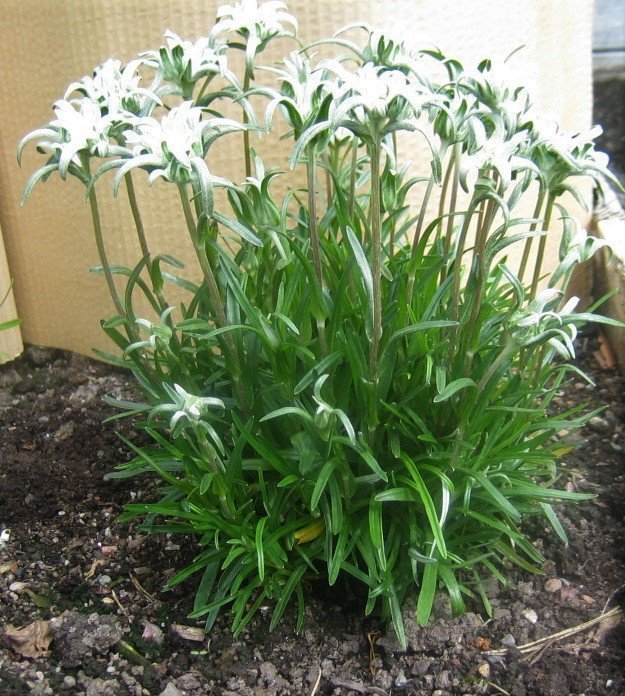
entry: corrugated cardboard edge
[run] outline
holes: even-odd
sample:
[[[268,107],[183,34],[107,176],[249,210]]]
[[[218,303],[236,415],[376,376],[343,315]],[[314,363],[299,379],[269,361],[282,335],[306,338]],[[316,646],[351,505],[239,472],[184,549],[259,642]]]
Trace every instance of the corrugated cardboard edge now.
[[[614,192],[606,185],[605,200],[595,208],[593,223],[593,233],[598,237],[605,240],[610,248],[601,249],[593,261],[593,294],[597,300],[611,292],[616,291],[602,306],[599,311],[605,315],[625,323],[625,214]],[[625,376],[625,328],[606,326],[604,331],[616,356],[621,371]]]
[[[12,287],[8,264],[2,234],[2,230],[0,227],[0,300],[6,296],[6,298],[0,307],[0,325],[17,317],[17,312]],[[16,357],[23,351],[23,346],[20,328],[16,327],[6,330],[0,331],[0,364]]]

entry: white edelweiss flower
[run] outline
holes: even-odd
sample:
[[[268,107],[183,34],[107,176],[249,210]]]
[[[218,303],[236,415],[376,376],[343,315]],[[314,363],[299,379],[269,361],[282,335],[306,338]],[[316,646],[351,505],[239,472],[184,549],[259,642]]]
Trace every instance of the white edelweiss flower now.
[[[471,119],[470,127],[473,131],[474,135],[473,151],[463,155],[461,162],[461,179],[466,191],[474,185],[478,172],[483,169],[493,169],[498,173],[504,186],[508,185],[511,180],[513,170],[529,166],[529,161],[521,156],[523,149],[522,145],[528,140],[528,131],[521,131],[509,137],[503,128],[496,128],[489,136],[478,117]]]
[[[80,166],[79,154],[85,151],[92,155],[103,157],[108,156],[110,150],[109,133],[112,121],[108,115],[103,116],[98,105],[89,99],[85,98],[71,102],[64,100],[57,101],[54,106],[56,118],[51,121],[47,129],[43,129],[40,133],[47,131],[51,137],[40,141],[38,145],[41,149],[57,156],[59,173],[65,178],[70,162]]]
[[[559,311],[555,310],[549,310],[545,311],[545,307],[559,298],[563,293],[555,288],[547,288],[539,293],[535,299],[530,303],[525,311],[524,316],[517,322],[519,326],[523,327],[536,326],[548,318],[552,318],[557,320],[562,324],[562,320],[571,315],[579,302],[579,297],[571,297]]]
[[[183,417],[192,422],[197,422],[210,408],[225,408],[223,401],[217,398],[196,396],[188,392],[178,384],[174,384],[175,393],[172,392],[177,409],[171,418],[170,425],[172,430],[178,421]]]
[[[201,37],[195,43],[182,39],[171,30],[166,30],[165,35],[167,46],[155,51],[144,52],[142,56],[147,65],[157,70],[159,78],[176,86],[176,92],[182,94],[186,98],[191,97],[195,83],[201,78],[211,75],[228,75],[226,51],[227,43],[215,37]]]
[[[533,123],[533,131],[535,139],[535,146],[542,146],[574,166],[583,166],[584,161],[590,161],[602,168],[607,166],[609,159],[605,153],[594,151],[594,141],[603,132],[601,126],[597,125],[588,130],[572,133],[560,130],[555,118],[536,118]]]
[[[297,34],[297,21],[291,14],[286,11],[286,4],[277,0],[271,0],[259,4],[257,0],[241,0],[231,5],[221,5],[217,11],[217,22],[211,33],[215,35],[225,32],[231,32],[236,33],[246,38],[255,37],[261,43],[276,36],[289,34],[284,27],[284,23],[292,28],[292,35]]]
[[[215,136],[242,129],[241,124],[227,119],[219,118],[204,120],[202,108],[193,106],[193,102],[187,101],[173,108],[159,120],[152,117],[138,118],[133,120],[134,129],[124,132],[128,153],[133,156],[122,165],[116,177],[117,184],[130,169],[140,167],[147,168],[150,172],[150,184],[159,176],[170,182],[187,183],[191,172],[195,172],[205,180],[210,177],[204,159],[209,145],[204,133],[211,128]]]
[[[137,73],[137,69],[144,62],[140,60],[131,61],[123,68],[120,60],[109,59],[94,69],[93,76],[84,76],[81,81],[70,84],[65,93],[65,100],[74,92],[79,92],[96,103],[104,114],[124,116],[129,114],[136,115],[150,109],[155,103],[160,103],[158,97],[148,89],[140,87],[141,78]]]
[[[325,83],[323,71],[312,69],[309,61],[304,54],[294,50],[284,61],[284,66],[279,74],[281,79],[288,84],[292,91],[291,98],[304,121],[313,111],[313,98],[321,86]]]
[[[218,436],[206,421],[201,419],[212,409],[224,409],[225,405],[221,399],[210,397],[202,397],[191,394],[178,384],[171,386],[165,383],[163,386],[170,399],[169,403],[163,403],[151,409],[149,416],[150,420],[163,416],[169,419],[169,427],[173,432],[179,424],[183,430],[185,426],[202,427],[207,430],[215,440],[221,446]]]
[[[338,80],[330,88],[336,100],[345,97],[359,97],[359,102],[366,111],[381,115],[385,114],[392,100],[400,96],[404,96],[408,83],[406,76],[398,70],[386,70],[382,71],[372,63],[367,63],[354,73],[349,71],[339,64],[335,64],[331,69],[337,74]]]
[[[370,63],[360,66],[356,72],[349,71],[338,61],[323,61],[319,67],[328,69],[338,77],[334,82],[328,83],[328,88],[338,104],[332,117],[335,123],[350,115],[360,120],[365,119],[367,115],[381,118],[387,115],[389,110],[398,101],[409,106],[412,117],[418,117],[424,104],[431,95],[423,91],[422,87],[416,84],[400,71],[395,69],[387,70]]]
[[[427,70],[423,63],[423,56],[416,51],[408,48],[400,36],[387,31],[383,32],[375,30],[370,30],[369,41],[362,53],[363,62],[372,62],[377,65],[409,72],[425,85],[429,85],[429,81],[425,76]]]
[[[170,110],[160,121],[150,117],[137,120],[135,130],[125,132],[126,141],[132,149],[135,156],[149,154],[159,158],[164,166],[173,158],[186,169],[191,169],[191,156],[203,157],[203,145],[202,134],[210,125],[210,121],[203,120],[203,114],[201,108],[193,106],[190,100]]]

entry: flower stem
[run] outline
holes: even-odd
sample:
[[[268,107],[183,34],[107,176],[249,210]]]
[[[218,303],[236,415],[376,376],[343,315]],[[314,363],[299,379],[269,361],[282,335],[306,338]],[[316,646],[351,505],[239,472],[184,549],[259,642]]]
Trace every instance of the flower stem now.
[[[307,187],[309,222],[309,229],[315,270],[320,289],[323,295],[324,284],[317,224],[316,198],[315,191],[315,155],[314,146],[308,147],[308,153],[306,169],[307,171]],[[328,352],[327,339],[325,329],[325,323],[323,319],[317,319],[317,325],[322,355],[324,358]]]
[[[381,215],[380,164],[381,147],[379,134],[375,132],[370,152],[371,196],[371,219],[372,253],[373,299],[373,328],[369,362],[370,374],[370,380],[374,387],[374,402],[372,406],[372,421],[369,428],[375,428],[377,424],[377,407],[378,363],[379,351],[382,334],[381,261],[382,250],[381,233],[382,222]]]
[[[353,145],[352,158],[350,174],[349,197],[349,205],[348,210],[350,221],[353,217],[355,208],[355,193],[357,169],[358,157],[358,142],[357,138],[354,138]]]
[[[179,193],[187,226],[205,281],[210,303],[218,328],[229,326],[218,284],[206,252],[205,244],[199,237],[198,232],[189,201],[185,184],[178,184]],[[235,344],[231,334],[226,332],[222,334],[220,339],[226,360],[230,363],[231,373],[243,408],[247,411],[247,399],[241,381],[241,369]]]
[[[132,177],[129,171],[124,178],[130,207],[141,249],[143,257],[147,259],[146,264],[151,278],[152,276],[152,260],[138,203]],[[170,306],[162,291],[156,288],[153,283],[153,290],[159,305],[161,312],[165,312]],[[174,328],[174,324],[169,313],[165,320],[167,325],[172,331],[172,339],[177,346],[181,346],[179,340]]]
[[[458,322],[459,316],[460,290],[460,282],[463,264],[462,263],[467,234],[476,208],[476,202],[472,200],[465,215],[463,225],[461,229],[455,253],[453,273],[450,320]],[[450,367],[456,351],[458,334],[458,326],[456,325],[451,328],[451,334],[449,352],[449,361]]]
[[[144,228],[139,209],[132,177],[131,172],[125,174],[124,179],[126,186],[129,203],[133,218],[143,257],[148,257],[148,268],[150,264],[150,252],[145,234]]]
[[[429,178],[426,190],[423,197],[416,226],[412,244],[412,254],[414,255],[419,242],[429,201],[434,185],[434,173]]]
[[[246,127],[243,132],[244,150],[245,172],[246,179],[251,176],[251,161],[250,144],[249,131]],[[250,82],[250,76],[249,71],[246,67],[243,88],[244,95],[249,90]],[[244,107],[242,121],[245,127],[249,122],[246,110]]]
[[[532,281],[530,293],[530,299],[535,299],[542,268],[547,238],[548,236],[544,235],[540,237],[535,266]],[[550,223],[555,198],[553,195],[549,195],[546,205],[543,225],[546,231]]]
[[[434,184],[434,175],[432,174],[429,179],[425,193],[422,201],[418,218],[412,243],[412,259],[414,260],[418,246],[428,204]],[[413,263],[410,276],[408,280],[406,294],[406,300],[408,305],[412,305],[412,299],[414,288],[416,269]],[[442,195],[444,196],[444,191]]]
[[[526,269],[533,240],[533,237],[528,237],[526,240],[519,268],[518,275],[519,280],[522,282]],[[537,221],[532,223],[529,229],[530,232],[535,231],[539,223],[540,212],[543,205],[545,194],[545,189],[541,186],[538,193],[535,209],[532,217]]]
[[[473,257],[476,276],[476,288],[472,294],[472,302],[471,313],[467,328],[467,336],[465,344],[465,374],[469,377],[479,337],[479,327],[478,320],[482,304],[484,289],[488,274],[488,270],[486,262],[486,245],[488,234],[495,216],[496,210],[495,202],[490,198],[482,212],[479,226],[477,231]]]
[[[453,233],[453,227],[456,210],[459,182],[459,168],[461,152],[461,144],[455,143],[451,158],[449,165],[449,169],[453,166],[453,177],[451,195],[448,207],[448,217],[446,231],[443,244],[443,253],[445,258],[447,258],[450,250],[451,241]],[[441,270],[441,284],[447,276],[447,264],[445,263]],[[443,212],[443,208],[439,209],[439,217],[442,217]],[[441,205],[444,199],[442,195]]]
[[[103,239],[100,214],[95,187],[90,186],[88,196],[92,220],[93,230],[100,262],[102,266],[104,275],[110,295],[116,310],[119,315],[126,318],[126,311],[119,294],[115,286]],[[83,163],[88,174],[90,169],[88,158],[84,156]],[[129,330],[134,334],[134,326]]]

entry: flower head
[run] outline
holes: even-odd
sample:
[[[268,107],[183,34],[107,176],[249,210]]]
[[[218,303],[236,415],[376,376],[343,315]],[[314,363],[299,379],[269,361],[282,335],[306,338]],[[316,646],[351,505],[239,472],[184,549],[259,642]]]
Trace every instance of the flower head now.
[[[297,33],[297,21],[291,14],[286,11],[286,5],[278,0],[270,0],[259,4],[257,0],[241,0],[231,5],[223,5],[218,8],[217,15],[217,21],[211,33],[212,37],[225,33],[234,33],[246,40],[246,61],[248,75],[252,75],[254,57],[259,51],[263,50],[269,41],[275,38],[287,36],[294,37]],[[285,24],[290,27],[291,31],[286,29]]]
[[[247,39],[255,36],[261,43],[277,36],[287,35],[294,35],[297,31],[297,21],[291,14],[286,11],[286,4],[277,0],[271,0],[258,4],[258,0],[241,0],[232,5],[223,5],[218,8],[217,15],[217,22],[212,33],[217,34],[224,32],[236,33]],[[294,32],[290,34],[285,30],[284,24],[290,25]]]
[[[65,93],[65,99],[69,98],[73,93],[78,92],[98,105],[102,115],[117,116],[121,118],[131,115],[144,115],[150,111],[159,100],[153,92],[140,86],[141,77],[137,73],[137,69],[144,62],[140,60],[132,61],[122,68],[122,63],[118,60],[110,59],[95,68],[91,77],[85,76],[80,81],[70,84]]]
[[[18,150],[18,160],[25,145],[32,140],[37,140],[37,149],[51,155],[47,166],[58,170],[62,178],[66,178],[70,164],[81,167],[80,154],[85,154],[105,157],[110,154],[111,146],[109,139],[112,117],[108,115],[103,116],[97,103],[88,98],[77,100],[61,100],[56,102],[53,108],[56,116],[48,125],[29,134],[21,141]]]
[[[231,77],[227,69],[227,59],[225,54],[227,47],[227,43],[213,36],[209,38],[202,37],[194,43],[182,39],[172,31],[166,30],[165,35],[168,44],[157,51],[152,51],[142,54],[145,62],[157,71],[157,80],[167,85],[158,89],[160,94],[171,93],[182,95],[184,99],[191,99],[195,85],[199,79],[215,75]]]
[[[150,410],[150,419],[164,415],[169,417],[169,428],[173,431],[183,429],[190,426],[195,427],[203,425],[214,433],[207,423],[202,423],[202,419],[206,417],[212,409],[225,409],[224,402],[219,398],[197,396],[188,392],[178,384],[174,384],[172,389],[166,382],[163,386],[170,398],[170,403],[162,404]]]
[[[300,135],[303,129],[313,123],[318,118],[325,101],[331,95],[326,88],[327,80],[324,71],[315,68],[305,54],[294,50],[283,62],[283,67],[271,69],[282,83],[280,93],[270,92],[274,97],[267,107],[266,114],[266,122],[270,124],[276,107],[280,106],[288,123],[293,127],[296,139]]]
[[[501,123],[498,119],[494,128],[489,134],[480,118],[474,117],[470,119],[472,136],[468,144],[469,152],[462,157],[460,169],[460,180],[465,190],[469,190],[479,172],[485,170],[491,170],[497,173],[504,188],[508,186],[512,178],[513,172],[526,168],[531,168],[531,162],[522,156],[523,150],[523,144],[527,141],[528,133],[524,131],[519,132],[509,137]]]
[[[221,134],[243,128],[239,123],[225,119],[203,119],[203,112],[201,108],[193,106],[193,102],[187,101],[171,109],[160,121],[152,117],[140,118],[134,121],[135,129],[126,131],[124,135],[131,158],[121,168],[117,177],[118,181],[128,170],[137,167],[150,169],[150,183],[160,176],[170,182],[183,183],[189,182],[191,173],[206,166],[201,164],[211,142]],[[206,131],[211,131],[209,136]]]
[[[417,116],[424,102],[423,93],[418,90],[400,70],[385,70],[371,63],[367,63],[354,72],[350,72],[341,64],[335,61],[329,61],[322,64],[337,75],[337,80],[327,85],[335,100],[341,102],[337,109],[343,112],[352,112],[360,119],[366,115],[384,117],[388,115],[393,106],[409,104]]]
[[[537,343],[546,343],[565,359],[574,359],[575,355],[574,341],[577,335],[574,310],[579,302],[579,297],[571,297],[558,311],[557,306],[562,296],[562,292],[553,288],[548,288],[539,293],[535,299],[523,310],[518,315],[517,326],[528,330],[528,336],[524,345],[528,346]]]

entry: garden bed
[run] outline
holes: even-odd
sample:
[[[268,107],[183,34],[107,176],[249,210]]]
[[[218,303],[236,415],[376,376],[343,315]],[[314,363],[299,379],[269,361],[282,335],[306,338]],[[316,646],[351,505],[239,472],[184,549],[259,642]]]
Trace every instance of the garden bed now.
[[[294,615],[288,614],[272,634],[263,611],[235,641],[223,615],[207,637],[186,616],[192,607],[194,580],[165,593],[162,586],[194,553],[176,538],[143,537],[136,525],[115,523],[125,501],[151,498],[148,480],[105,481],[102,477],[129,454],[114,430],[133,436],[126,423],[100,424],[110,410],[101,400],[105,394],[121,397],[132,389],[124,374],[80,356],[30,347],[25,356],[0,371],[0,529],[10,528],[10,536],[0,551],[0,634],[6,635],[0,654],[0,693],[5,694],[152,694],[168,696],[211,694],[513,694],[613,694],[625,692],[625,627],[618,612],[625,567],[624,384],[593,336],[579,340],[580,365],[594,377],[595,389],[576,377],[557,399],[561,409],[580,403],[608,408],[583,430],[584,441],[564,457],[560,486],[597,495],[593,501],[563,507],[561,516],[571,542],[566,548],[544,524],[532,531],[547,559],[541,577],[511,570],[508,588],[492,582],[488,589],[494,613],[490,621],[477,601],[469,604],[469,615],[452,619],[445,601],[438,602],[431,625],[420,630],[406,613],[408,651],[403,653],[387,626],[376,617],[362,618],[364,599],[339,581],[333,589],[307,586],[307,607],[302,634],[296,635]],[[547,641],[527,653],[519,647],[590,620],[612,609],[612,617],[587,629]],[[39,629],[24,642],[10,632],[9,626]],[[504,657],[487,653],[507,649]],[[20,656],[30,648],[35,657]]]

